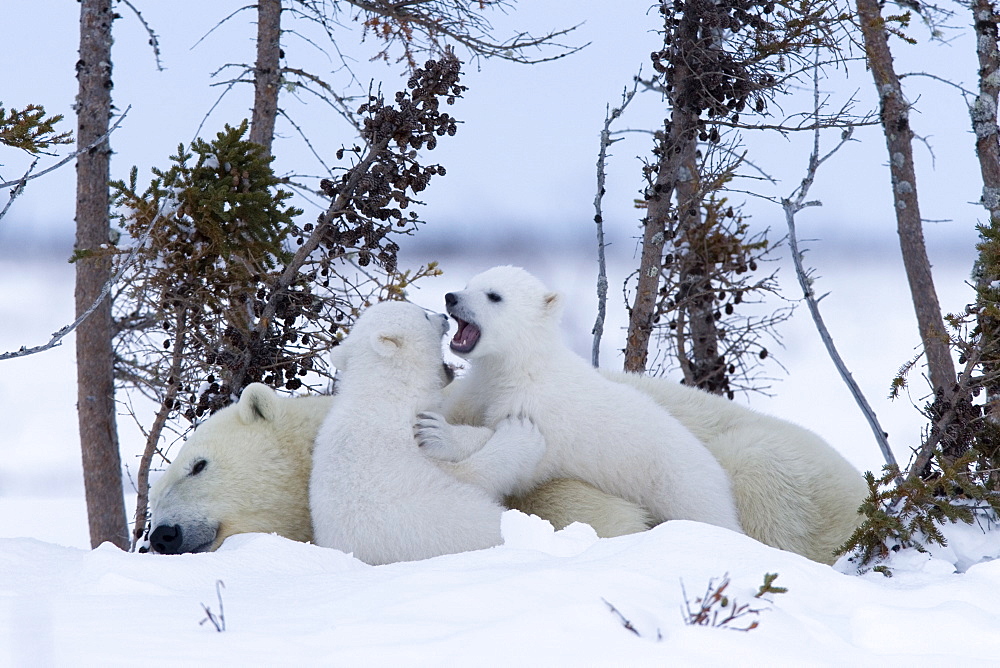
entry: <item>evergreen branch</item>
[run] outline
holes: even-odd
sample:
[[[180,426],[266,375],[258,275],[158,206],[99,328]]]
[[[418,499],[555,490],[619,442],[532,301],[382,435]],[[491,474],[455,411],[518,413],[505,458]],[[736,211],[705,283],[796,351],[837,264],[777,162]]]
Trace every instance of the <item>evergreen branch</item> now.
[[[54,145],[72,143],[72,132],[57,133],[54,126],[64,118],[61,114],[46,118],[44,107],[30,103],[25,109],[5,109],[0,102],[0,144],[23,150],[30,154],[44,153],[47,148]]]
[[[0,182],[0,188],[5,188],[15,186],[21,186],[22,181],[32,180],[45,175],[61,167],[83,153],[88,152],[105,142],[124,120],[131,108],[130,104],[122,113],[109,130],[90,144],[71,153],[55,164],[45,169],[30,176],[26,176],[14,181]]]

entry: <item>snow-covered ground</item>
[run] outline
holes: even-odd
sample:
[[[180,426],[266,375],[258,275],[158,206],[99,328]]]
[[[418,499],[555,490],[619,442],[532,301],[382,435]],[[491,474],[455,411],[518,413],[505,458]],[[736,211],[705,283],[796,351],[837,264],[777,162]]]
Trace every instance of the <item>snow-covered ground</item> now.
[[[236,664],[422,665],[689,666],[918,666],[960,662],[964,666],[995,666],[1000,655],[1000,615],[994,602],[1000,587],[1000,558],[1000,541],[977,526],[953,527],[951,545],[933,557],[909,551],[894,556],[892,579],[877,573],[858,576],[847,563],[838,570],[781,552],[720,529],[688,522],[672,522],[641,535],[598,540],[587,527],[574,526],[555,534],[543,521],[511,512],[504,517],[505,544],[496,549],[374,568],[339,552],[262,535],[236,536],[213,554],[170,556],[124,553],[108,545],[89,551],[75,423],[75,381],[72,338],[63,346],[34,357],[0,363],[2,454],[0,461],[0,666]],[[844,354],[886,423],[903,461],[922,422],[909,405],[882,400],[889,378],[917,341],[898,274],[880,262],[823,267],[833,293],[823,304]],[[803,310],[787,328],[781,356],[791,375],[775,384],[776,396],[741,398],[757,408],[801,422],[824,436],[862,470],[880,466],[878,451],[825,357]],[[17,259],[0,257],[0,349],[37,344],[69,319],[72,267],[61,262]],[[552,264],[543,257],[497,251],[491,258],[446,262],[447,276],[413,293],[414,302],[430,307],[487,263],[522,262],[579,305],[567,314],[565,327],[572,346],[587,355],[592,318],[593,272],[589,265]],[[761,612],[739,619],[735,626],[760,625],[749,632],[684,625],[682,607],[728,574],[730,598]],[[947,286],[959,285],[968,265],[960,262],[938,264],[946,309],[959,309],[962,295]],[[123,415],[123,461],[130,469],[140,442]],[[753,598],[767,572],[789,592]],[[609,325],[604,357],[614,365],[619,323]],[[226,630],[218,634],[201,605],[224,615]],[[858,303],[881,307],[879,317],[865,316]],[[126,480],[130,514],[135,498]]]
[[[377,567],[368,566],[340,552],[260,534],[233,536],[217,553],[175,556],[126,553],[107,545],[91,551],[28,539],[0,539],[0,630],[0,662],[14,666],[77,665],[91,666],[164,665],[563,666],[995,666],[1000,652],[1000,617],[994,601],[1000,586],[1000,560],[978,564],[957,576],[949,563],[916,555],[890,579],[878,574],[852,576],[713,526],[673,521],[644,534],[599,540],[587,526],[575,525],[555,534],[544,521],[512,511],[504,515],[505,545],[489,550]],[[738,628],[758,623],[751,631],[685,625],[681,610],[728,574],[730,600],[758,611],[735,621]],[[754,599],[766,572],[779,574],[774,584],[789,591]],[[219,633],[203,606],[226,628]]]

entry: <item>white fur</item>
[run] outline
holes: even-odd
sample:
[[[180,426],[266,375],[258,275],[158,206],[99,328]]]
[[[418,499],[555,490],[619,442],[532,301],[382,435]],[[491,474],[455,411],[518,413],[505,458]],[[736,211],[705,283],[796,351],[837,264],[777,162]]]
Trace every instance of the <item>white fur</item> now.
[[[285,397],[258,383],[247,387],[238,404],[218,412],[197,429],[150,491],[151,529],[162,527],[171,537],[179,527],[181,539],[168,545],[175,551],[192,551],[211,538],[209,549],[216,549],[228,535],[247,532],[273,532],[294,540],[312,540],[308,503],[308,483],[314,437],[335,396]],[[629,384],[654,398],[704,442],[730,474],[741,522],[747,534],[762,542],[829,564],[832,550],[845,541],[860,520],[855,511],[867,492],[861,476],[837,452],[810,431],[701,391],[659,378],[604,371],[606,378]],[[519,497],[507,499],[505,505],[546,518],[559,529],[577,520],[591,525],[604,538],[648,529],[650,519],[640,507],[575,480],[552,480]],[[202,473],[190,476],[194,463],[203,459],[207,463]]]
[[[282,398],[264,384],[251,384],[244,390],[238,403],[221,410],[197,428],[150,491],[151,522],[150,541],[152,550],[173,553],[214,550],[230,535],[249,532],[274,532],[294,540],[311,540],[307,483],[311,466],[312,441],[331,403],[331,397]],[[198,462],[204,462],[198,473],[193,473]]]
[[[864,478],[846,459],[816,434],[798,425],[757,412],[721,397],[663,379],[619,372],[603,371],[609,379],[630,385],[648,395],[665,407],[706,445],[730,476],[741,523],[747,535],[766,544],[796,553],[822,563],[833,563],[835,550],[847,540],[861,521],[858,509],[868,492]]]
[[[441,359],[441,335],[448,329],[445,316],[427,314],[418,306],[401,302],[386,302],[369,307],[356,321],[348,338],[335,350],[335,365],[344,371],[337,400],[317,433],[310,484],[310,499],[314,543],[343,550],[370,564],[423,559],[443,554],[493,547],[501,542],[499,498],[518,480],[530,474],[544,450],[544,443],[530,422],[516,418],[497,422],[497,437],[462,462],[440,464],[424,456],[413,437],[413,423],[419,411],[437,408],[444,380]],[[519,466],[500,466],[499,458],[514,457]]]
[[[263,384],[255,383],[245,389],[238,403],[216,413],[197,428],[150,491],[151,533],[158,533],[160,548],[173,553],[214,550],[230,535],[252,532],[274,533],[296,541],[312,541],[312,531],[308,494],[313,445],[318,429],[337,397],[329,396],[282,397]],[[541,516],[561,528],[575,521],[589,524],[604,538],[642,531],[650,526],[647,512],[637,506],[577,481],[555,480],[519,497],[505,500],[504,505]],[[196,475],[190,475],[195,462],[205,460],[205,468]]]
[[[550,478],[575,478],[592,484],[605,492],[631,501],[649,510],[656,521],[683,519],[701,521],[741,531],[728,477],[716,459],[694,435],[652,399],[633,388],[605,379],[559,340],[559,299],[530,274],[517,267],[497,267],[472,278],[465,290],[445,296],[449,312],[461,325],[452,343],[452,350],[473,362],[468,375],[454,382],[444,412],[453,421],[469,421],[473,416],[485,428],[494,428],[506,415],[519,414],[529,417],[545,436],[546,453],[533,475],[522,482],[524,491]],[[468,428],[454,429],[430,415],[421,427],[420,438],[435,450],[434,456],[453,458],[480,446],[485,437]],[[431,433],[446,429],[445,437],[434,441]]]

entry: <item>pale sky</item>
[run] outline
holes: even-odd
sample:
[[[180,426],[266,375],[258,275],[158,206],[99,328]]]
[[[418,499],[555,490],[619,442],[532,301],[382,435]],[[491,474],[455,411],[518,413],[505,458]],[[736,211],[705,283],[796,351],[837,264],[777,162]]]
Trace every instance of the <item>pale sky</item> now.
[[[659,46],[657,15],[647,13],[648,0],[526,2],[493,22],[501,39],[521,29],[537,34],[583,22],[565,41],[588,48],[557,62],[528,66],[490,60],[465,65],[466,97],[453,107],[462,123],[456,137],[445,137],[427,159],[447,167],[447,177],[434,179],[424,194],[422,239],[450,239],[458,250],[482,247],[484,240],[514,241],[502,253],[452,262],[442,280],[415,300],[429,307],[487,265],[507,262],[545,268],[553,289],[574,293],[580,315],[566,324],[585,355],[593,315],[595,162],[606,103],[616,104],[640,66],[649,73],[649,53]],[[918,438],[923,419],[904,401],[889,405],[884,398],[895,369],[912,357],[917,335],[898,253],[884,142],[880,127],[867,127],[822,168],[810,196],[824,204],[799,214],[799,236],[812,240],[807,262],[818,270],[820,292],[832,293],[821,305],[853,371],[891,433],[900,459]],[[136,164],[145,183],[152,165],[164,166],[180,142],[188,143],[220,92],[209,75],[225,63],[253,61],[252,12],[243,12],[192,50],[198,39],[241,3],[136,2],[160,38],[164,71],[158,72],[143,28],[125,6],[115,28],[114,97],[117,108],[133,107],[113,139],[112,176],[123,179]],[[965,103],[956,89],[925,76],[905,79],[906,93],[916,106],[911,125],[928,142],[916,144],[922,213],[929,220],[925,230],[944,310],[959,311],[968,297],[963,285],[974,254],[975,224],[985,216],[977,202],[981,187]],[[6,0],[0,30],[0,101],[13,108],[36,102],[67,117],[62,129],[73,131],[79,4],[59,0]],[[780,371],[774,400],[753,396],[752,405],[815,429],[864,468],[877,465],[867,428],[826,358],[804,308],[785,331],[787,377]],[[6,270],[5,258],[30,259],[29,237],[54,237],[51,253],[59,259],[71,254],[74,207],[74,171],[71,165],[32,183],[0,223],[0,275]],[[632,205],[642,186],[640,156],[649,155],[650,137],[634,132],[612,148],[604,210],[612,274],[610,308],[623,318],[621,284],[634,259],[640,214]],[[803,175],[812,136],[785,137],[772,133],[748,137],[749,159],[779,182],[751,181],[739,184],[772,198],[788,197]],[[928,43],[922,26],[914,26],[917,47],[893,41],[900,72],[926,71],[974,89],[976,66],[971,37],[958,34],[948,46]],[[309,134],[318,151],[331,163],[338,146],[354,141],[349,127],[320,103],[302,104],[285,94],[281,104]],[[400,67],[367,62],[377,47],[358,43],[358,33],[345,30],[338,46],[353,58],[356,77],[391,93],[404,84]],[[858,91],[858,111],[873,104],[871,77],[858,62],[847,72],[834,70],[822,85],[836,106]],[[318,165],[286,121],[278,119],[278,173],[318,174]],[[291,34],[286,41],[286,63],[338,81],[338,62]],[[32,344],[72,319],[69,286],[63,296],[10,308],[60,310],[30,335],[12,337],[8,345]],[[656,95],[644,94],[632,103],[617,128],[648,129],[661,124],[667,110]],[[236,88],[206,122],[203,137],[250,114],[251,87]],[[754,225],[784,235],[784,218],[778,205],[751,196],[745,205]],[[0,179],[17,178],[28,164],[21,155],[5,150],[0,153]],[[797,296],[793,274],[783,273],[788,296]],[[285,23],[315,40],[326,39],[300,24]],[[617,367],[611,330],[604,354]],[[787,114],[802,108],[796,99],[780,103]],[[439,259],[417,249],[413,264]],[[11,388],[20,366],[6,363]],[[840,133],[822,138],[831,147]],[[969,22],[961,15],[951,23],[962,26]]]
[[[523,29],[535,34],[582,23],[564,41],[589,47],[560,61],[529,66],[490,60],[465,65],[466,98],[454,106],[454,114],[464,122],[455,138],[445,138],[426,159],[446,165],[449,173],[426,190],[428,234],[439,234],[445,225],[461,235],[480,225],[514,225],[531,232],[556,226],[562,234],[591,238],[598,135],[608,102],[615,104],[639,67],[650,74],[649,53],[659,46],[658,17],[647,0],[523,2],[493,20],[499,38]],[[194,49],[190,48],[222,18],[243,4],[181,0],[168,3],[135,2],[160,38],[164,71],[158,72],[142,26],[124,5],[115,26],[114,99],[118,108],[133,107],[114,139],[113,176],[123,178],[134,163],[145,181],[150,165],[164,165],[179,142],[188,142],[222,89],[209,74],[225,64],[253,61],[253,11],[238,14]],[[3,103],[13,107],[42,102],[50,113],[66,114],[64,129],[72,130],[79,4],[55,0],[6,0],[0,33]],[[934,150],[917,145],[922,209],[926,219],[954,219],[954,223],[928,226],[931,239],[967,238],[982,209],[969,204],[979,198],[979,182],[964,103],[955,89],[927,78],[906,80],[908,96],[917,103],[912,125]],[[822,169],[812,193],[825,204],[801,219],[805,234],[821,237],[889,238],[894,228],[880,127],[858,130],[859,142],[846,147]],[[630,134],[613,148],[605,206],[609,237],[621,244],[637,234],[639,214],[631,205],[642,185],[638,156],[648,155],[651,140],[645,134]],[[0,244],[20,226],[72,229],[73,176],[71,167],[30,186],[0,226]],[[746,139],[750,160],[780,181],[776,186],[755,181],[740,184],[770,197],[787,196],[801,178],[812,138],[759,133]],[[921,25],[910,30],[921,42],[916,48],[894,41],[900,71],[923,71],[949,77],[971,89],[975,84],[975,58],[967,35],[946,46],[929,43]],[[286,93],[280,103],[306,131],[329,165],[337,146],[353,140],[348,126],[321,103],[302,104]],[[390,94],[401,85],[400,66],[367,62],[377,49],[373,42],[361,44],[348,14],[338,38],[340,50],[355,61],[353,69],[365,86],[370,79]],[[285,39],[286,63],[328,78],[335,85],[346,81],[332,48],[330,58],[294,34]],[[320,168],[286,120],[278,119],[277,171],[318,175]],[[853,63],[848,77],[834,70],[822,85],[835,105],[859,90],[858,111],[873,104],[871,79],[860,63]],[[237,123],[250,112],[251,86],[236,87],[207,121],[202,135],[210,137],[226,122]],[[633,102],[617,128],[650,129],[662,122],[667,110],[655,94],[645,93]],[[777,205],[750,199],[747,208],[758,225],[782,225]],[[26,164],[19,154],[3,153],[0,176],[17,177]],[[326,47],[325,37],[309,25],[286,19],[285,26]],[[779,103],[788,114],[802,108],[799,99]],[[823,139],[828,147],[836,141],[836,132]]]

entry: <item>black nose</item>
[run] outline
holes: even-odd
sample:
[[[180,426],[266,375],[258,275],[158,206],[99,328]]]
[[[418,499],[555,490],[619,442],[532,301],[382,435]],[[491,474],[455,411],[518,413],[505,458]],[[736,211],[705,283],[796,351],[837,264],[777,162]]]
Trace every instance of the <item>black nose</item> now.
[[[180,525],[159,525],[150,533],[150,544],[155,552],[163,554],[179,554],[182,550],[182,530]]]
[[[454,306],[457,302],[457,296],[453,293],[446,293],[445,298],[446,306],[450,307]]]

